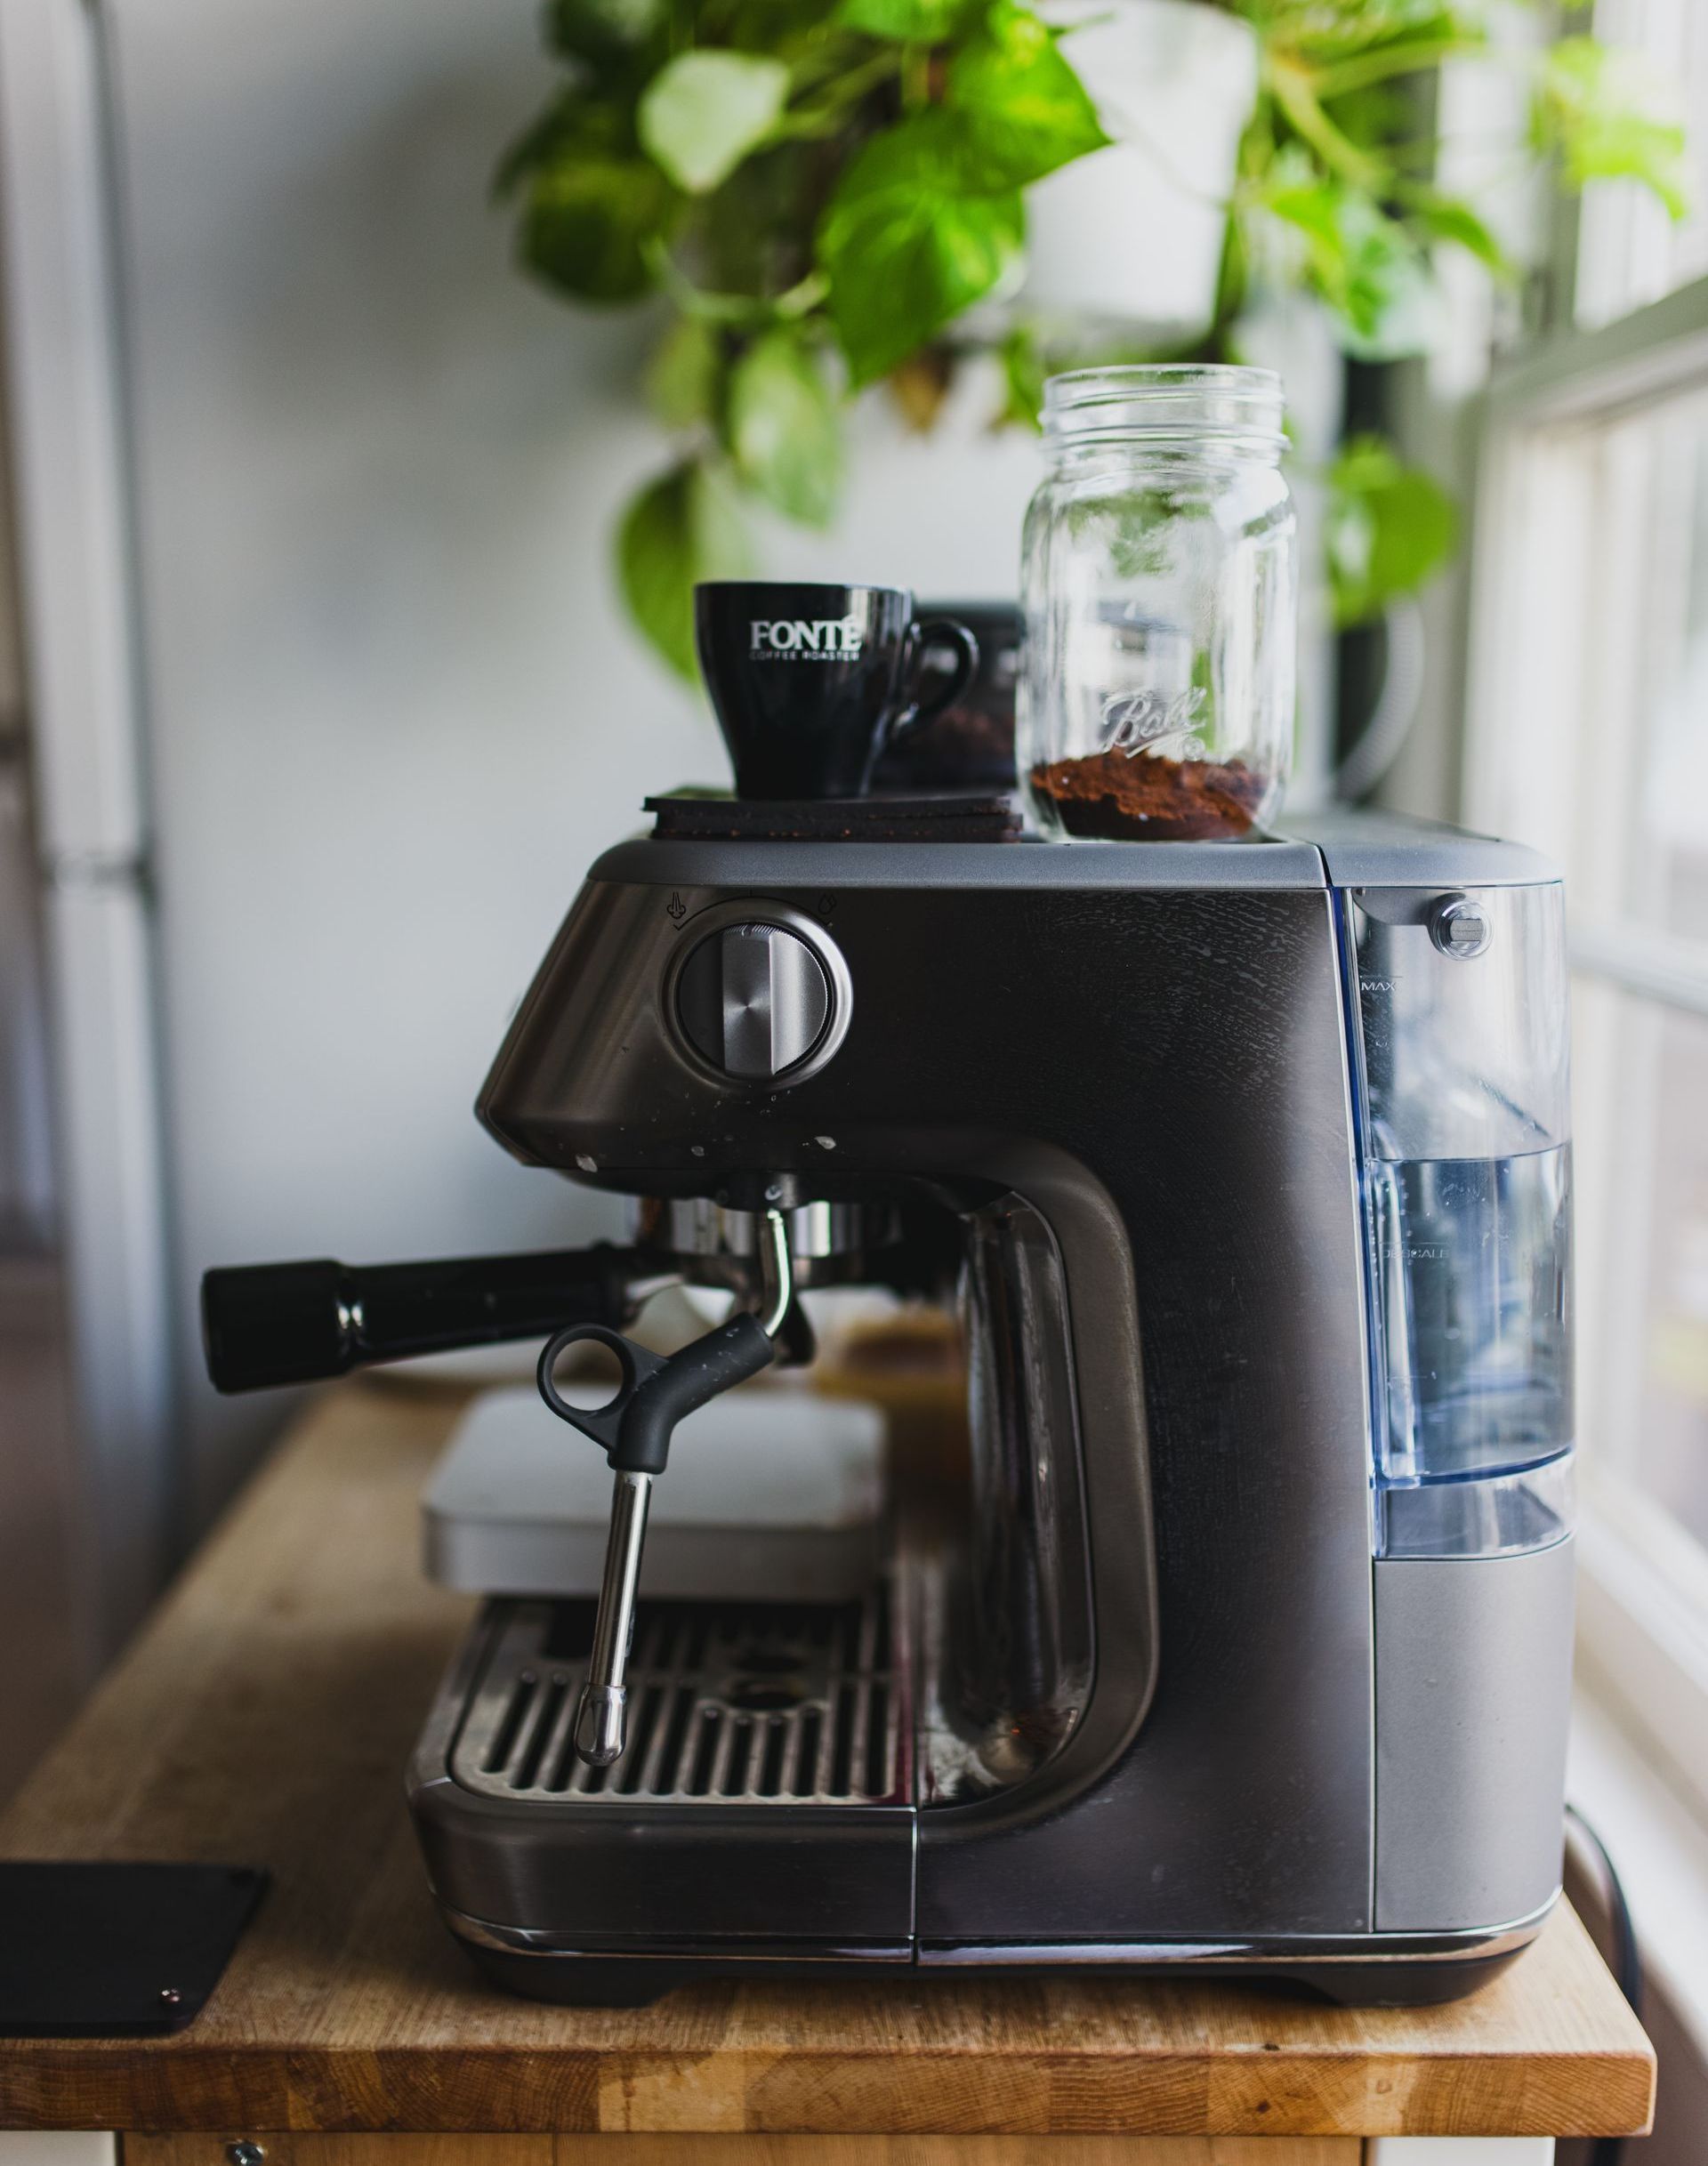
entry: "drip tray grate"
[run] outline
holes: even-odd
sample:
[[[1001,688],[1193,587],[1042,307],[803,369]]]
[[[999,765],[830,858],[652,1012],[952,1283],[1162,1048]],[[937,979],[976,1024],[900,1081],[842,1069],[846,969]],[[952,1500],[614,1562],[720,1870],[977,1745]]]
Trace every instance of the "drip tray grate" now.
[[[889,1589],[881,1586],[862,1600],[814,1606],[640,1600],[627,1671],[628,1745],[614,1767],[590,1768],[575,1755],[572,1733],[592,1642],[593,1603],[576,1600],[501,1602],[491,1612],[491,1647],[453,1750],[452,1775],[463,1788],[497,1798],[594,1805],[633,1800],[689,1804],[909,1803],[911,1779],[900,1669],[894,1657]]]

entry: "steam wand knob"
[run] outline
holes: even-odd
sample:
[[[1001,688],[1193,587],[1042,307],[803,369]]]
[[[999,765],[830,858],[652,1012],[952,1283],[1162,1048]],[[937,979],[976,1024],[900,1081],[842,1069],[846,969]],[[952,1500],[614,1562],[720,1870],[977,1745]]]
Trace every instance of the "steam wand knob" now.
[[[614,1764],[624,1747],[626,1692],[624,1680],[652,1485],[665,1469],[674,1428],[687,1415],[769,1365],[777,1354],[774,1341],[792,1298],[792,1273],[786,1232],[780,1212],[766,1212],[761,1242],[761,1315],[741,1314],[665,1358],[600,1324],[571,1324],[553,1335],[542,1350],[536,1375],[541,1396],[552,1413],[604,1447],[614,1478],[612,1509],[587,1679],[578,1709],[574,1737],[577,1756],[592,1767]],[[592,1409],[574,1407],[562,1398],[553,1378],[555,1365],[568,1347],[584,1341],[604,1345],[615,1354],[622,1372],[617,1395],[605,1405]]]

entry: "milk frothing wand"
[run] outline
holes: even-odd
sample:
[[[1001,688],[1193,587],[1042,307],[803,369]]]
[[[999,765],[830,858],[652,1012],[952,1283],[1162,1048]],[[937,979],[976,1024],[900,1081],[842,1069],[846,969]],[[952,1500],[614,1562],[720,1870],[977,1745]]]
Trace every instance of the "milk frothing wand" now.
[[[576,1752],[589,1766],[609,1766],[621,1756],[625,1737],[625,1671],[632,1638],[634,1608],[653,1482],[665,1471],[674,1427],[687,1414],[769,1365],[794,1297],[792,1258],[785,1215],[773,1208],[759,1221],[759,1311],[741,1314],[666,1359],[600,1325],[572,1324],[555,1334],[542,1350],[537,1374],[541,1395],[552,1412],[605,1447],[614,1477],[611,1515],[587,1677],[573,1732]],[[622,1372],[617,1396],[596,1410],[576,1408],[562,1398],[552,1376],[556,1362],[570,1345],[585,1341],[605,1345],[616,1355]]]

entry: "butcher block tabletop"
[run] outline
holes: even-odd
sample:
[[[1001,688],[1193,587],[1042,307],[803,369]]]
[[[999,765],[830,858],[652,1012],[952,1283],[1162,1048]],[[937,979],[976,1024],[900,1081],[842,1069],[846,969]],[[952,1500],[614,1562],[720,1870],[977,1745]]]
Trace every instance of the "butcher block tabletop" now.
[[[0,1855],[11,1857],[204,1860],[267,1867],[274,1883],[216,1993],[194,2025],[172,2039],[0,2041],[0,2127],[158,2131],[125,2156],[167,2162],[238,2154],[184,2132],[297,2132],[259,2140],[270,2163],[367,2154],[310,2131],[483,2132],[431,2154],[470,2162],[795,2156],[786,2135],[817,2135],[818,2159],[1019,2158],[1011,2143],[915,2145],[921,2136],[1061,2139],[1060,2158],[1355,2160],[1362,2137],[1629,2133],[1648,2122],[1653,2052],[1575,1917],[1563,1906],[1519,1962],[1463,2002],[1414,2010],[1342,2010],[1305,1995],[1229,1983],[901,1976],[874,1983],[700,1983],[641,2009],[576,2010],[510,1998],[483,1982],[435,1918],[403,1803],[403,1768],[437,1681],[473,1605],[423,1580],[416,1495],[463,1401],[458,1393],[389,1381],[341,1387],[321,1397],[229,1514],[0,1824]],[[747,2137],[729,2149],[689,2138]]]

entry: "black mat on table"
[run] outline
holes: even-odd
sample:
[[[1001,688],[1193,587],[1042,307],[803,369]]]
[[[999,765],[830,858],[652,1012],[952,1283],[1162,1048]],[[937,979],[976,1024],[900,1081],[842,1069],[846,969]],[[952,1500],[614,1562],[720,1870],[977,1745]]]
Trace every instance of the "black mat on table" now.
[[[243,1867],[170,1863],[0,1861],[0,2037],[142,2036],[179,2031],[193,2020],[214,1991],[269,1881],[265,1872]]]

